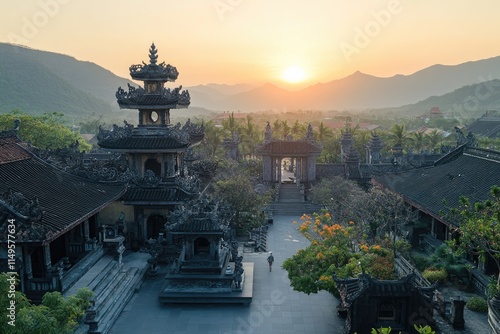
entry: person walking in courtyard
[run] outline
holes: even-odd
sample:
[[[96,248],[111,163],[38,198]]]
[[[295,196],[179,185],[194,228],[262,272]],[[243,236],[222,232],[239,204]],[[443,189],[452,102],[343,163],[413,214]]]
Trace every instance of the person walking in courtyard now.
[[[272,252],[269,252],[269,255],[267,259],[269,266],[269,270],[271,273],[272,269],[272,265],[274,261],[274,256],[273,258]]]

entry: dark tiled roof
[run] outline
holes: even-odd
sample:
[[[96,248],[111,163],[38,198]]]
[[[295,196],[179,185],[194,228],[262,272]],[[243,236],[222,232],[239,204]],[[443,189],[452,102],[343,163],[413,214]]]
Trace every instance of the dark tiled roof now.
[[[0,164],[8,163],[12,162],[31,158],[31,154],[24,148],[24,144],[16,137],[9,137],[5,138],[0,138]]]
[[[49,231],[51,236],[46,241],[52,240],[99,211],[105,206],[119,198],[125,190],[124,184],[111,184],[96,182],[69,174],[58,170],[33,156],[22,160],[0,164],[0,193],[5,193],[9,189],[15,192],[20,192],[25,198],[30,199],[37,197],[40,205],[44,212],[41,224]],[[7,147],[0,145],[0,153]],[[12,149],[13,144],[7,149]],[[44,241],[42,240],[29,240],[33,241]]]
[[[110,149],[146,150],[169,149],[183,149],[187,148],[191,145],[190,142],[184,142],[176,138],[171,137],[159,136],[131,136],[127,137],[118,138],[110,139],[106,139],[99,142],[99,146],[103,148]]]
[[[426,288],[422,288],[415,283],[414,274],[411,274],[398,280],[378,280],[366,274],[363,274],[358,278],[342,279],[334,278],[342,298],[343,303],[349,305],[360,296],[364,294],[368,294],[375,297],[382,297],[387,296],[396,298],[399,297],[406,297],[410,296],[416,292],[427,296],[428,293]]]
[[[321,150],[318,146],[310,142],[306,141],[292,141],[274,140],[265,144],[258,148],[258,152],[261,154],[282,154],[303,155],[307,155],[313,153],[320,154]]]
[[[225,230],[224,226],[219,223],[221,222],[214,221],[208,218],[204,218],[198,219],[194,218],[189,221],[176,223],[167,227],[170,232],[188,233],[207,232],[223,233]]]
[[[180,103],[178,98],[173,99],[165,97],[161,95],[152,95],[146,94],[138,97],[122,99],[118,99],[118,103],[120,108],[131,109],[176,109],[187,108],[190,102],[184,103]]]
[[[462,195],[468,198],[473,202],[485,200],[491,198],[490,190],[493,185],[500,185],[500,152],[476,148],[464,147],[459,150],[450,154],[455,159],[447,159],[447,155],[441,159],[447,163],[438,163],[433,167],[421,168],[399,173],[373,176],[374,182],[392,190],[401,195],[409,202],[421,210],[434,216],[440,218],[440,211],[445,208],[443,200],[452,206],[458,204],[458,198]]]
[[[122,198],[126,204],[133,204],[156,205],[165,204],[163,205],[182,203],[192,198],[192,195],[176,187],[162,187],[161,186],[154,188],[139,188],[141,187],[133,188],[129,188],[123,196]]]
[[[476,135],[492,138],[496,138],[500,137],[500,117],[482,117],[467,127],[467,131],[470,131]]]

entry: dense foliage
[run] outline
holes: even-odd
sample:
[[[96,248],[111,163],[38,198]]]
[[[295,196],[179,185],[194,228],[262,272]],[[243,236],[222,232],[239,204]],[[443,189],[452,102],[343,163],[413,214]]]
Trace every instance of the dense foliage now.
[[[370,243],[364,239],[358,239],[359,233],[359,224],[352,221],[345,224],[334,223],[330,214],[325,211],[320,214],[315,214],[311,217],[306,215],[300,218],[304,221],[298,227],[299,232],[312,243],[306,248],[300,250],[290,258],[284,261],[282,267],[287,270],[289,279],[294,290],[309,294],[324,290],[338,296],[336,285],[333,279],[333,274],[339,278],[356,277],[364,271],[378,279],[392,279],[394,270],[392,254],[387,247],[390,243],[383,240],[380,244]]]
[[[41,116],[34,116],[28,115],[19,111],[14,111],[8,114],[4,114],[0,115],[0,130],[8,130],[13,128],[15,119],[20,120],[19,132],[19,136],[24,142],[29,142],[34,146],[41,149],[58,149],[71,146],[77,142],[81,151],[88,151],[92,147],[77,133],[73,132],[62,124],[63,115],[58,113],[48,113]]]
[[[487,301],[483,298],[479,296],[473,296],[467,301],[466,306],[469,309],[476,312],[480,312],[484,313],[488,311],[488,308]]]
[[[32,305],[22,292],[16,291],[12,297],[10,287],[12,283],[8,280],[11,278],[10,274],[0,273],[0,316],[4,321],[0,329],[0,334],[66,334],[73,333],[77,325],[77,321],[83,316],[94,293],[90,290],[85,288],[81,289],[73,296],[66,298],[63,297],[60,292],[49,292],[45,294],[40,305]],[[15,318],[9,317],[10,313],[9,308],[13,299],[15,302]],[[15,326],[7,325],[5,321],[11,321],[13,318]],[[16,285],[20,284],[17,280]]]
[[[500,186],[493,186],[491,189],[492,198],[472,204],[470,200],[462,195],[459,199],[459,203],[458,207],[451,209],[449,215],[449,219],[456,219],[459,223],[460,242],[459,246],[469,252],[479,255],[483,262],[488,255],[495,263],[499,271],[500,269],[500,230],[499,226],[500,220]],[[497,279],[497,292],[500,285],[500,274]]]
[[[369,238],[383,238],[388,232],[396,230],[396,234],[401,234],[404,225],[410,222],[416,218],[415,214],[408,205],[405,204],[402,198],[390,192],[381,189],[377,187],[372,187],[367,191],[361,188],[357,183],[343,178],[339,176],[327,178],[321,180],[312,188],[311,193],[312,200],[317,203],[321,203],[330,213],[332,218],[335,223],[342,223],[348,221],[355,221],[359,223],[359,233]]]
[[[268,204],[270,200],[271,189],[266,188],[263,184],[260,184],[260,175],[262,171],[262,166],[256,161],[245,161],[239,162],[223,159],[211,164],[214,168],[211,173],[212,177],[209,179],[207,187],[213,194],[216,200],[224,201],[229,207],[232,214],[230,221],[233,228],[245,230],[262,225],[264,218],[262,215],[262,211]]]

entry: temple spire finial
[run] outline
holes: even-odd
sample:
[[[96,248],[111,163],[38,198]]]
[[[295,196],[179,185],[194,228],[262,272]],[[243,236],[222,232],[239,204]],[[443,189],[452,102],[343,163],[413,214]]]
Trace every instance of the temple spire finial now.
[[[149,52],[150,64],[152,64],[153,65],[157,63],[157,59],[158,57],[157,53],[158,51],[155,46],[154,41],[151,45]]]

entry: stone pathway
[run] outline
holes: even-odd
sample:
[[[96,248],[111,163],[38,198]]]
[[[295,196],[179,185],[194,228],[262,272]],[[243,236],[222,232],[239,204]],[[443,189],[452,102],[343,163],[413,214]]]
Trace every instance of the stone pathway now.
[[[275,333],[300,334],[308,333],[321,334],[341,333],[344,320],[336,316],[337,299],[325,292],[309,295],[291,290],[286,271],[280,268],[283,261],[308,245],[307,240],[300,235],[292,222],[300,218],[293,216],[274,216],[274,223],[269,227],[268,245],[275,258],[272,272],[269,272],[266,260],[268,253],[244,253],[244,262],[255,262],[253,302],[249,306],[237,305],[182,305],[160,306],[158,296],[162,283],[162,274],[156,280],[146,280],[141,289],[128,304],[112,328],[111,333],[116,334],[139,333],[157,333],[186,334],[190,333],[225,334]]]

